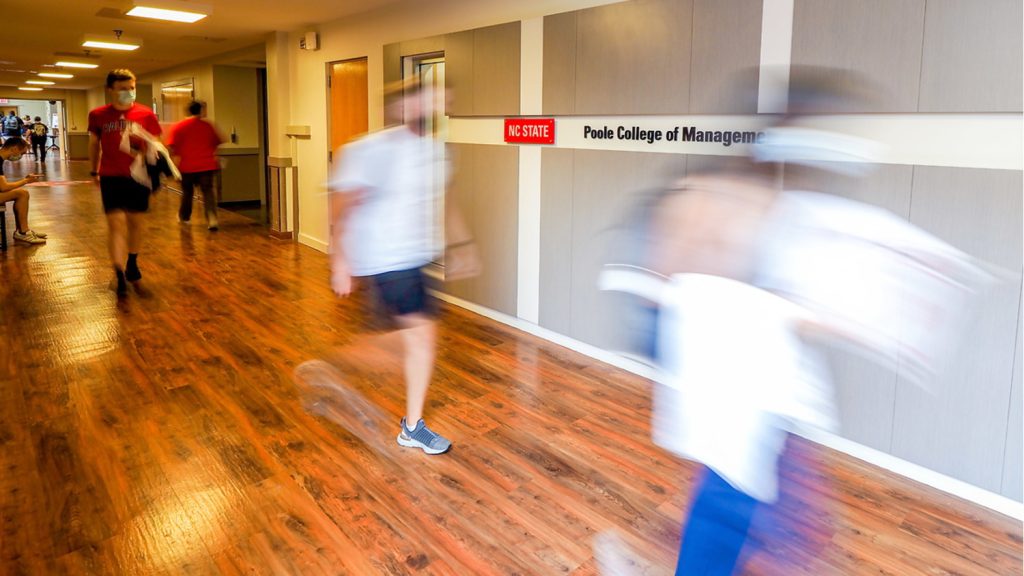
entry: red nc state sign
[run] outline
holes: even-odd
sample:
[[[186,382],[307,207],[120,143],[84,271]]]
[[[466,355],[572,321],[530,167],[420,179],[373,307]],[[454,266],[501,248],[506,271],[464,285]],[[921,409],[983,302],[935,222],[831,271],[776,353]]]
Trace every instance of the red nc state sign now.
[[[504,141],[508,143],[529,144],[554,144],[555,138],[555,120],[551,118],[524,118],[510,119],[506,118],[504,122]]]

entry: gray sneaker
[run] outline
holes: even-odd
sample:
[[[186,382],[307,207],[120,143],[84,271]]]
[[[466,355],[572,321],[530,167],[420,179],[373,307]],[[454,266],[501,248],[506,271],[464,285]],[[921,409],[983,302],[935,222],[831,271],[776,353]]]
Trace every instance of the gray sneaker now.
[[[451,446],[451,442],[428,428],[422,419],[418,421],[415,428],[411,432],[407,429],[405,417],[401,421],[401,431],[397,438],[397,443],[403,446],[419,448],[428,454],[433,455],[444,453],[449,450]]]

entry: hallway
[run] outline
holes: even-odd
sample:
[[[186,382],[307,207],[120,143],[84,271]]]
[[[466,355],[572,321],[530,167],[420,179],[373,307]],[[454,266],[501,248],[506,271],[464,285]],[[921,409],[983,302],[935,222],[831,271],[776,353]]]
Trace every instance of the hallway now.
[[[425,418],[455,443],[451,454],[431,458],[393,443],[404,400],[395,338],[371,330],[360,297],[339,301],[329,289],[327,256],[308,247],[270,238],[262,225],[222,209],[220,232],[208,232],[198,216],[185,226],[174,219],[178,197],[164,190],[154,196],[141,263],[143,289],[119,303],[113,291],[99,191],[87,178],[87,162],[49,162],[46,177],[66,184],[32,186],[31,226],[50,235],[45,245],[12,244],[0,257],[0,509],[0,575],[93,574],[597,574],[593,536],[616,528],[646,574],[667,574],[677,552],[681,521],[696,468],[651,445],[649,385],[642,379],[455,307],[443,307],[437,371]],[[792,459],[808,477],[791,474],[778,513],[786,516],[804,543],[801,548],[770,547],[755,553],[749,574],[1021,574],[1021,523],[805,441],[796,441]],[[329,375],[343,376],[344,391],[309,385]],[[7,167],[9,178],[36,169],[25,160]]]

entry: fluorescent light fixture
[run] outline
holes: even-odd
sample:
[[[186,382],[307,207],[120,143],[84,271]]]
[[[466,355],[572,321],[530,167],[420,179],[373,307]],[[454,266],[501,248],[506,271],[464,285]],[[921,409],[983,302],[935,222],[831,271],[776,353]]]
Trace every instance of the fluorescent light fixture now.
[[[98,64],[85,63],[79,62],[62,61],[58,61],[55,65],[62,67],[75,68],[79,68],[94,69],[98,67]]]
[[[22,86],[18,87],[18,90],[25,91],[41,91],[44,89],[37,87],[31,87]]]
[[[210,6],[181,2],[175,2],[171,0],[138,0],[132,9],[125,13],[130,16],[186,23],[194,23],[206,17],[211,11]]]
[[[69,79],[74,77],[72,74],[60,73],[43,72],[38,74],[39,77],[52,78]]]
[[[38,80],[29,80],[25,82],[26,84],[35,85],[53,85],[56,83],[52,81]]]
[[[110,38],[100,36],[88,35],[83,38],[82,46],[86,48],[104,49],[124,51],[130,51],[138,49],[142,46],[142,40],[125,37]]]

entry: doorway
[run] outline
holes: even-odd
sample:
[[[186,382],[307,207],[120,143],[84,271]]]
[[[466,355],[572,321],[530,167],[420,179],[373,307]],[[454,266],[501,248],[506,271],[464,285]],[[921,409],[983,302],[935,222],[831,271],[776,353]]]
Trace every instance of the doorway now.
[[[37,116],[47,127],[47,161],[67,160],[66,125],[65,102],[60,100],[7,99],[6,103],[0,105],[0,109],[5,117],[11,110],[19,117],[29,116],[34,120]],[[34,155],[30,149],[29,156]]]

